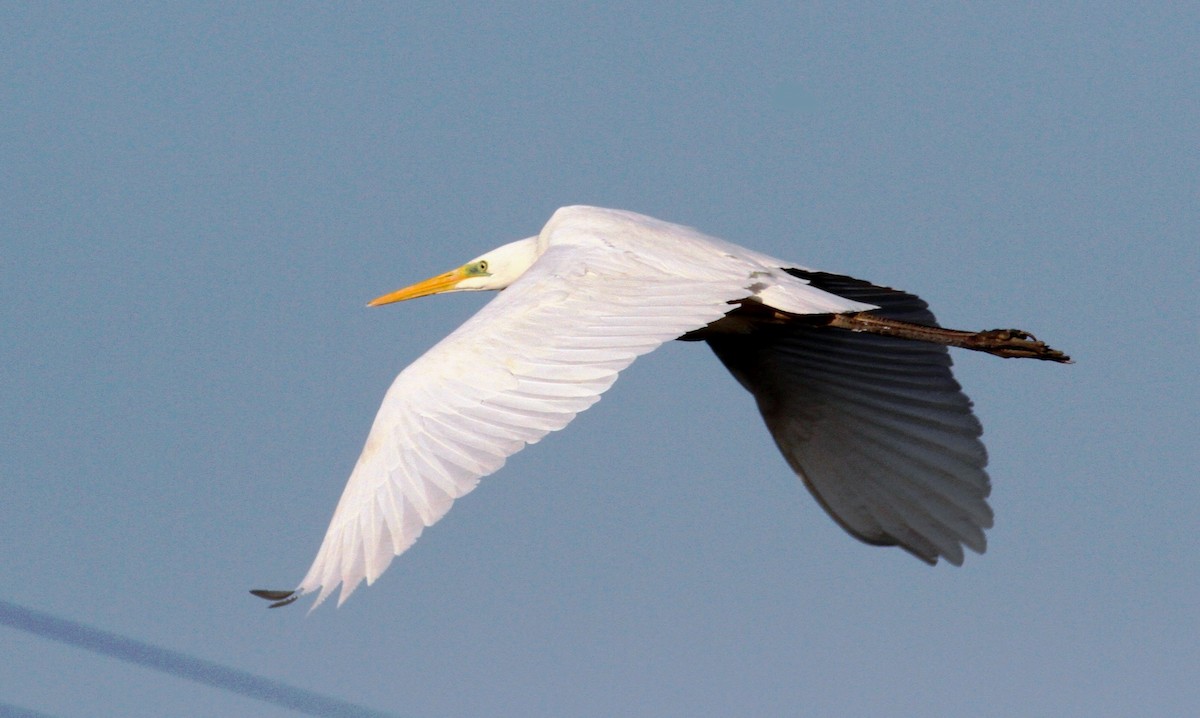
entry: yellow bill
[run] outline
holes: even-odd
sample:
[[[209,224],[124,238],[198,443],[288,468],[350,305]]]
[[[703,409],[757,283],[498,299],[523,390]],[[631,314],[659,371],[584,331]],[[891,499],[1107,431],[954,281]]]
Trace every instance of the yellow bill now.
[[[438,293],[453,289],[458,283],[470,276],[463,268],[459,268],[436,276],[371,300],[367,306],[371,307],[383,305]]]

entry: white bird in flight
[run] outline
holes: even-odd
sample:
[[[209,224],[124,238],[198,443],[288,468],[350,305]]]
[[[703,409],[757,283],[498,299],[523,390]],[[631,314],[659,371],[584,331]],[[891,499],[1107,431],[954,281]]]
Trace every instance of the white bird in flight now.
[[[370,307],[443,292],[503,290],[494,300],[399,374],[383,401],[311,568],[295,590],[253,590],[277,607],[319,590],[314,609],[340,585],[339,606],[365,580],[369,584],[483,477],[500,469],[507,457],[561,428],[597,401],[634,359],[673,339],[705,341],[755,400],[783,457],[832,518],[848,532],[870,545],[897,545],[926,562],[963,563],[963,546],[982,554],[993,519],[981,426],[951,372],[947,345],[1002,355],[1070,362],[1069,358],[1018,329],[966,332],[939,328],[924,302],[914,295],[844,276],[803,268],[678,225],[622,210],[575,206],[558,209],[538,235],[506,244],[451,271],[373,300]]]

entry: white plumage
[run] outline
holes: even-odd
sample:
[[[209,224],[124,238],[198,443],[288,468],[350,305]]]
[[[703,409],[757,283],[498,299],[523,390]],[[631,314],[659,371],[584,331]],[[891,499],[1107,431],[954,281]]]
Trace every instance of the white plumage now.
[[[481,478],[501,468],[507,457],[567,424],[596,401],[635,358],[674,338],[706,340],[755,399],[784,457],[835,520],[865,542],[899,545],[932,564],[940,556],[958,565],[963,559],[962,545],[982,553],[992,519],[981,429],[952,375],[945,346],[826,326],[819,318],[863,312],[922,325],[936,324],[917,297],[847,278],[807,270],[673,224],[629,212],[587,207],[558,209],[538,236],[505,245],[453,271],[376,300],[373,305],[445,291],[504,289],[493,301],[404,370],[387,392],[313,564],[295,591],[255,591],[280,606],[304,594],[319,592],[315,607],[340,585],[340,605],[364,579],[369,584]]]

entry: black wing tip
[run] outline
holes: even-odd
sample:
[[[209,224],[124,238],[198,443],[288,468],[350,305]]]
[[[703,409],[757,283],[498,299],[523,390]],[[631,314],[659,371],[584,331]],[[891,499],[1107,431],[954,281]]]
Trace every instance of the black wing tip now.
[[[288,605],[292,603],[298,599],[300,595],[294,590],[274,590],[254,589],[249,592],[255,596],[272,602],[267,608],[276,608]]]

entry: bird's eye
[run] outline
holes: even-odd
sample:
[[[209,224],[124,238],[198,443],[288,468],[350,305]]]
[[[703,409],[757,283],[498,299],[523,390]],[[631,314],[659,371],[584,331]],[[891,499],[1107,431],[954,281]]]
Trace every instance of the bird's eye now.
[[[485,260],[479,260],[464,266],[463,269],[467,275],[472,277],[489,276],[488,267],[488,262]]]

